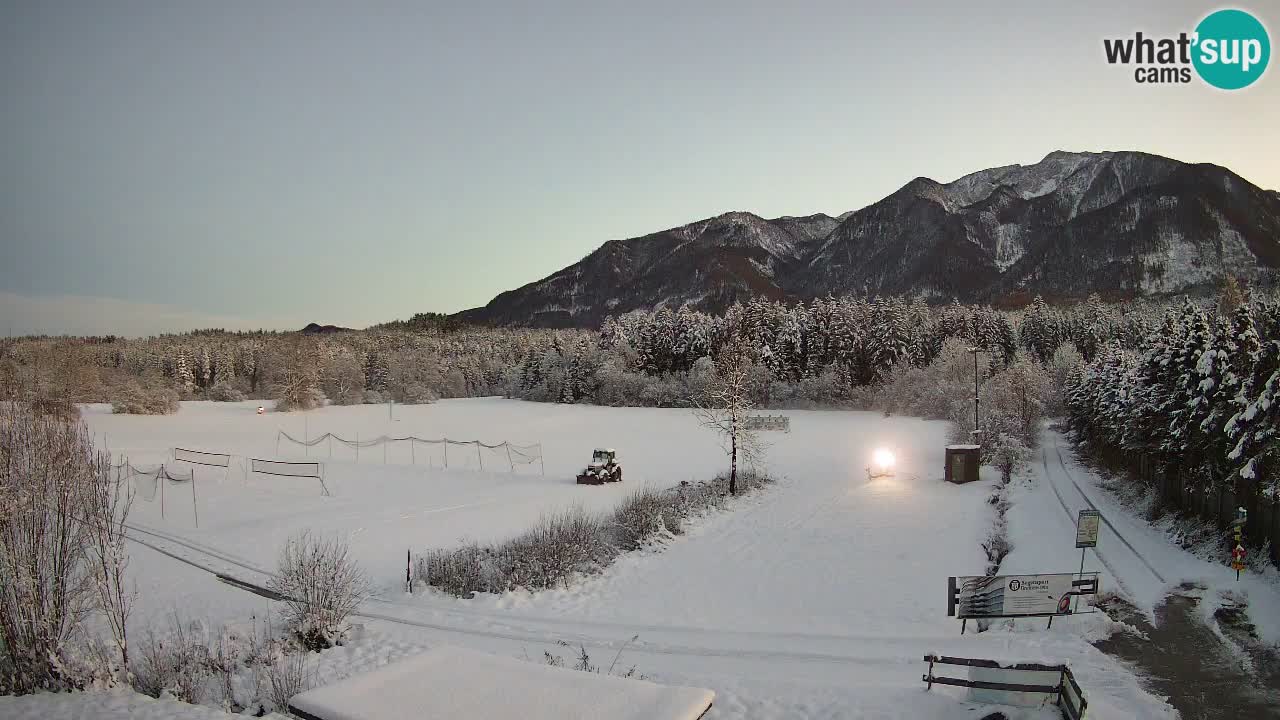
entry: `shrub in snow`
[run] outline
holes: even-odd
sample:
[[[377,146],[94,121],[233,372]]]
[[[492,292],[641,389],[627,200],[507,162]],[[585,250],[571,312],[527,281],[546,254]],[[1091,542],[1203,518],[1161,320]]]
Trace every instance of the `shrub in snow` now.
[[[76,659],[75,654],[97,643],[85,634],[85,621],[104,606],[100,581],[112,579],[111,568],[123,568],[122,545],[116,532],[128,509],[115,501],[121,486],[112,480],[110,456],[94,451],[92,438],[83,425],[40,414],[18,403],[0,403],[0,648],[0,692],[28,692],[38,689],[60,690],[82,686],[99,671]],[[118,616],[110,617],[113,628]],[[116,642],[123,648],[123,635]]]
[[[730,496],[727,474],[711,482],[687,483],[664,491],[642,489],[632,494],[607,518],[590,517],[579,508],[543,518],[533,529],[510,541],[492,547],[472,543],[451,550],[432,550],[416,559],[415,568],[416,577],[434,588],[459,597],[469,597],[476,592],[499,593],[520,588],[539,590],[568,584],[576,574],[599,571],[622,552],[637,548],[660,536],[681,534],[684,520],[696,513],[721,506]],[[738,473],[737,493],[752,491],[771,481],[768,477],[749,470]]]
[[[198,704],[205,698],[206,686],[213,673],[212,656],[200,625],[187,623],[175,614],[170,617],[170,626],[167,634],[161,637],[150,631],[138,654],[138,659],[133,668],[133,686],[136,691],[158,698],[166,694],[184,702]]]
[[[1007,534],[1007,512],[1009,507],[1007,486],[1001,485],[991,496],[989,502],[994,506],[996,515],[991,529],[981,545],[988,562],[986,575],[991,576],[999,574],[1000,566],[1003,560],[1013,548]]]
[[[118,388],[118,395],[112,402],[113,413],[121,414],[159,415],[176,413],[180,407],[178,393],[174,390],[159,384],[149,384],[145,386],[135,381],[131,381]]]
[[[176,613],[170,615],[167,629],[162,633],[151,632],[138,649],[130,666],[132,685],[136,691],[154,697],[170,697],[180,701],[220,708],[229,713],[248,716],[260,716],[272,710],[286,712],[288,698],[308,688],[307,653],[292,639],[272,636],[269,622],[260,624],[255,617],[247,623],[221,627],[214,635],[203,623],[185,621]]]
[[[617,672],[618,662],[627,646],[638,639],[639,635],[634,635],[620,647],[609,667],[603,670],[603,674],[626,678],[648,679],[643,675],[637,675],[634,665],[625,671]],[[583,643],[579,643],[575,660],[572,669],[585,672],[602,673],[602,668],[592,663],[591,658]],[[569,667],[562,656],[553,654],[548,651],[544,651],[544,662],[553,667]],[[572,644],[560,639],[556,644],[562,647],[572,648]]]
[[[683,503],[673,502],[673,494],[647,487],[635,491],[621,502],[613,513],[612,524],[617,546],[623,550],[633,550],[638,548],[649,538],[662,533],[680,534],[688,511]]]
[[[244,393],[234,387],[231,383],[223,381],[216,384],[209,388],[206,395],[209,400],[220,402],[240,402],[246,399]]]
[[[289,700],[308,689],[311,685],[310,676],[307,670],[307,656],[303,653],[280,653],[271,657],[265,665],[268,696],[277,713],[287,713]]]
[[[283,614],[286,626],[303,647],[309,650],[318,650],[334,646],[343,638],[348,629],[347,618],[369,594],[369,584],[364,574],[350,555],[349,545],[337,538],[322,538],[305,531],[291,538],[281,551],[276,573],[269,582],[270,589],[285,597]]]
[[[38,414],[50,416],[66,421],[74,421],[80,419],[80,411],[78,406],[66,395],[58,392],[52,388],[47,387],[35,392],[31,399],[31,407]]]
[[[434,402],[439,399],[435,391],[423,384],[419,383],[410,383],[393,391],[392,395],[396,402],[404,404],[428,404]]]
[[[984,437],[982,453],[984,460],[1001,472],[1002,482],[1006,484],[1010,482],[1014,474],[1024,467],[1030,455],[1030,451],[1017,436],[1006,432],[998,432],[992,437]]]
[[[317,387],[304,387],[300,388],[285,389],[280,394],[275,406],[276,411],[310,410],[324,406],[326,398],[322,390]]]

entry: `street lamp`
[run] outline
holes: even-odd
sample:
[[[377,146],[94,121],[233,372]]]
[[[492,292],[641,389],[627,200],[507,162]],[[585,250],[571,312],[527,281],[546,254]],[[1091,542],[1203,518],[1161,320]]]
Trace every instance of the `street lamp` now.
[[[976,345],[969,348],[974,357],[974,428],[972,433],[975,444],[980,445],[979,404],[979,375],[978,356],[983,350]]]

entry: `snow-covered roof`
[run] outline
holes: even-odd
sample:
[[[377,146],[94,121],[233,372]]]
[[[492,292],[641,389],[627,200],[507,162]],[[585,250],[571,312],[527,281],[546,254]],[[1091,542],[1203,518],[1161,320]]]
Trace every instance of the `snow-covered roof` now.
[[[320,720],[395,720],[411,718],[483,718],[487,720],[583,720],[605,718],[620,720],[695,720],[703,715],[715,697],[711,690],[659,685],[655,683],[569,669],[448,646],[437,646],[423,653],[295,696],[290,702],[291,709]]]
[[[946,449],[953,450],[976,450],[980,449],[981,445],[967,444],[958,444],[954,445],[948,445]]]
[[[598,452],[615,453],[615,450],[612,448],[596,448],[593,452]]]

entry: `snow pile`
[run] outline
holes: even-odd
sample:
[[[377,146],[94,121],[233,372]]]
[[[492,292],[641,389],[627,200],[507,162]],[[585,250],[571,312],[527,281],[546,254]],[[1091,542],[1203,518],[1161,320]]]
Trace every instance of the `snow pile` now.
[[[648,682],[547,666],[454,647],[436,647],[416,656],[293,697],[291,707],[324,720],[389,720],[395,718],[485,718],[489,720],[568,720],[611,717],[618,720],[697,720],[711,704],[715,694],[710,690],[682,687],[667,687]]]

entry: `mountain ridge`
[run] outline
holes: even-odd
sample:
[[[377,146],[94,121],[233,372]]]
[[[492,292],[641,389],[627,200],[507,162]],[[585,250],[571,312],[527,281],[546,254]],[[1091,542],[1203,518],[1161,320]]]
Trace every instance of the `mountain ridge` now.
[[[1215,284],[1226,274],[1248,279],[1274,273],[1280,262],[1280,192],[1260,189],[1226,168],[1208,163],[1190,164],[1152,154],[1130,151],[1081,152],[1053,151],[1033,165],[1008,165],[976,171],[946,183],[919,176],[873,204],[833,216],[822,213],[768,219],[748,211],[733,211],[634,238],[609,240],[578,262],[541,279],[499,294],[487,305],[455,314],[462,321],[499,325],[596,326],[606,317],[637,309],[686,305],[712,313],[756,295],[783,300],[802,300],[832,293],[919,295],[930,301],[1015,302],[1037,293],[1055,297],[1082,297],[1094,292],[1117,298],[1191,291]]]

